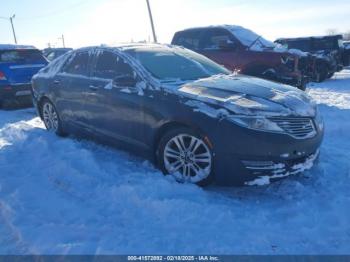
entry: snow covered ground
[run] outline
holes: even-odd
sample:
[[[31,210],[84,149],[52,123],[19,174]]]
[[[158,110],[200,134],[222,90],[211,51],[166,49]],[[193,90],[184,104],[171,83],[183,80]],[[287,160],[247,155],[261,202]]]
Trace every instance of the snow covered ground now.
[[[350,254],[350,70],[344,70],[332,79],[320,84],[311,84],[307,92],[318,102],[326,124],[326,132],[319,164],[312,171],[263,187],[230,188],[212,187],[203,189],[193,185],[181,185],[165,177],[150,164],[120,151],[85,141],[80,141],[69,138],[59,138],[45,131],[43,125],[32,109],[13,111],[0,111],[0,254],[162,254],[166,253],[183,254]]]

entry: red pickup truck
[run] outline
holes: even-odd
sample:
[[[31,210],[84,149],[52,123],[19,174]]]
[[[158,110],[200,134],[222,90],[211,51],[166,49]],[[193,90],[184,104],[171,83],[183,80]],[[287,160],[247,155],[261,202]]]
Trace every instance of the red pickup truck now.
[[[202,54],[233,71],[240,71],[240,73],[255,76],[288,84],[293,85],[303,90],[308,81],[307,72],[311,67],[310,58],[308,54],[298,50],[290,50],[280,47],[273,43],[267,40],[250,30],[240,26],[226,25],[204,27],[188,29],[182,31],[176,32],[172,40],[172,44],[182,46]]]

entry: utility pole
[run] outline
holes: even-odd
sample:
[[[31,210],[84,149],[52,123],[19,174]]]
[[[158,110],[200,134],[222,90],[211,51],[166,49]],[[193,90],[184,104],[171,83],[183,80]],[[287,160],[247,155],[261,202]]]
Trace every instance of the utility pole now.
[[[155,31],[153,19],[150,5],[149,0],[146,0],[148,9],[149,17],[150,17],[150,21],[152,29],[153,37],[154,42],[157,43],[157,39]]]
[[[15,14],[14,14],[8,19],[10,19],[12,30],[15,43],[16,44],[17,44],[17,40],[14,27],[13,22],[14,17],[15,19]]]
[[[64,49],[65,47],[65,43],[64,36],[62,33],[62,36],[57,39],[62,40],[62,43]]]
[[[14,27],[13,22],[14,17],[15,19],[15,14],[13,15],[12,16],[8,18],[9,17],[0,17],[2,19],[8,20],[10,21],[13,35],[15,44],[17,44],[17,40]]]
[[[62,43],[64,48],[65,48],[65,44],[64,35],[62,33]]]

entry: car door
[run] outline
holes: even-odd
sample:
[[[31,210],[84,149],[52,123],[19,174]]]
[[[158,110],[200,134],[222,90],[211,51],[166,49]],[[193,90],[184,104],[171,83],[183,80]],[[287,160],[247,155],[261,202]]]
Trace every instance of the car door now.
[[[56,105],[58,110],[60,111],[61,118],[73,125],[88,128],[89,113],[86,109],[85,101],[91,84],[90,73],[90,68],[89,66],[91,59],[89,52],[84,51],[74,53],[68,58],[66,63],[58,74],[56,74],[52,81],[53,89],[58,93],[54,96],[57,97]]]
[[[92,85],[95,89],[91,94],[87,100],[87,105],[89,112],[93,112],[90,119],[90,123],[97,133],[112,139],[135,147],[135,148],[146,147],[143,137],[144,135],[143,93],[136,85],[138,77],[136,73],[128,63],[114,52],[107,50],[97,51],[93,71],[93,76]],[[134,79],[133,84],[124,84],[120,87],[114,80],[125,77],[129,77]]]
[[[206,56],[219,64],[220,64],[233,71],[241,68],[244,63],[244,57],[242,56],[241,47],[240,43],[234,38],[230,32],[225,29],[221,28],[213,28],[211,29],[207,29],[202,35],[200,43],[200,53]],[[222,44],[228,45],[226,47],[222,46]]]

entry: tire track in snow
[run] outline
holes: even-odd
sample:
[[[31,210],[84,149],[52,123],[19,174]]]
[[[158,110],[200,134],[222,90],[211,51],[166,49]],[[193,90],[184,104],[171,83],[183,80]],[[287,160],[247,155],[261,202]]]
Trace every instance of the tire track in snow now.
[[[19,229],[12,223],[11,218],[11,213],[14,213],[11,209],[6,203],[5,201],[0,198],[0,233],[3,237],[0,240],[0,254],[16,254],[20,253],[21,254],[25,253],[26,254],[34,254],[34,252],[30,249],[28,244],[24,241]],[[3,250],[4,246],[6,248]],[[1,190],[0,193],[1,195]]]

